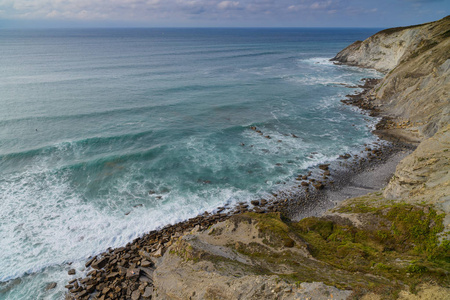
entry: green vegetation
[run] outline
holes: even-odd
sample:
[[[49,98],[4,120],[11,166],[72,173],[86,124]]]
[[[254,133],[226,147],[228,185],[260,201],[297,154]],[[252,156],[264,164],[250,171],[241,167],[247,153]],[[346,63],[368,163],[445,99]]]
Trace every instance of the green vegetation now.
[[[280,213],[260,214],[249,213],[244,215],[258,221],[257,225],[266,242],[266,246],[256,243],[236,245],[237,251],[270,266],[265,268],[275,270],[277,265],[283,264],[292,268],[293,272],[278,275],[291,282],[320,281],[342,288],[352,288],[356,298],[368,292],[374,292],[387,299],[396,298],[398,292],[408,286],[412,292],[418,284],[432,282],[446,286],[450,285],[450,241],[439,242],[439,235],[444,229],[442,222],[444,215],[436,212],[432,207],[379,201],[382,195],[372,194],[368,196],[357,198],[336,211],[348,213],[358,213],[364,224],[361,228],[355,226],[347,219],[335,216],[306,218],[297,223],[282,220]],[[288,240],[293,241],[296,249],[306,245],[309,252],[317,261],[313,262],[285,248],[278,251],[275,242],[284,243]],[[306,242],[299,246],[298,240]]]

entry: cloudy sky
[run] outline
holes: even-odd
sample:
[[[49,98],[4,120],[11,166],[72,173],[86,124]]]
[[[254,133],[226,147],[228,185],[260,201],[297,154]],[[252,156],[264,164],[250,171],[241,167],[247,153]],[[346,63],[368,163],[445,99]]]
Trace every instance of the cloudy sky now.
[[[171,27],[378,27],[378,28],[416,24],[436,20],[450,14],[450,0],[284,0],[97,0],[0,0],[0,28],[11,27]]]

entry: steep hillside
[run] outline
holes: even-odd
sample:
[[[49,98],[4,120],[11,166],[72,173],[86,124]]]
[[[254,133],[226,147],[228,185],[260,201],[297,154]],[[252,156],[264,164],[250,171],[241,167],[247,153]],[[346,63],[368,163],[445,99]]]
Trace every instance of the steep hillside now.
[[[438,21],[409,27],[388,29],[380,32],[362,42],[356,42],[340,52],[333,60],[339,63],[374,68],[388,73],[383,79],[367,96],[365,100],[380,110],[389,120],[381,131],[397,137],[412,141],[423,141],[416,150],[398,165],[395,174],[384,193],[387,198],[401,199],[414,203],[424,202],[436,204],[440,209],[448,214],[450,210],[450,132],[449,128],[450,118],[450,15]],[[445,223],[450,225],[450,217],[447,215]]]

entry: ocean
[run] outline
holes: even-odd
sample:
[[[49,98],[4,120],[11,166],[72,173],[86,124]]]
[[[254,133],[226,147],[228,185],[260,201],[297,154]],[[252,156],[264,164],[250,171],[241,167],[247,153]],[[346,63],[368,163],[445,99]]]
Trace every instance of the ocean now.
[[[274,191],[294,189],[296,175],[322,163],[335,161],[342,153],[359,153],[366,144],[377,141],[371,131],[376,120],[339,101],[348,94],[357,92],[361,78],[383,76],[372,70],[335,65],[328,60],[352,42],[365,39],[379,30],[350,28],[346,29],[94,29],[0,30],[0,299],[63,299],[67,282],[72,278],[66,271],[74,267],[80,277],[86,259],[111,247],[122,246],[148,231],[195,216],[205,211],[212,212],[218,207],[267,197]],[[45,290],[49,282],[57,282],[56,289]],[[253,131],[250,126],[256,126],[263,134]]]

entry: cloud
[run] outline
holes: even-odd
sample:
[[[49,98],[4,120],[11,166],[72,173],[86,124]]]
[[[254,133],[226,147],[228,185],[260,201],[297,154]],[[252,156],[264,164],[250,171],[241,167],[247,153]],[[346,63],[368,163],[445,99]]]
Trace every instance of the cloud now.
[[[239,7],[239,5],[240,3],[236,1],[223,1],[219,3],[218,2],[217,7],[220,9],[226,10],[227,9],[231,9]]]
[[[398,1],[384,0],[373,2],[354,0],[0,0],[0,19],[9,20],[40,20],[89,21],[139,22],[143,24],[181,25],[185,24],[214,25],[261,24],[265,26],[273,26],[279,24],[288,24],[292,26],[321,26],[334,18],[341,18],[345,24],[347,17],[358,18],[364,21],[364,16],[385,12],[384,6],[388,6],[394,11],[397,7],[396,14],[407,13],[406,8],[433,2],[438,3],[443,0],[402,0]],[[412,5],[404,5],[407,1]]]

